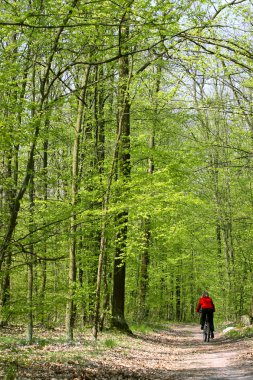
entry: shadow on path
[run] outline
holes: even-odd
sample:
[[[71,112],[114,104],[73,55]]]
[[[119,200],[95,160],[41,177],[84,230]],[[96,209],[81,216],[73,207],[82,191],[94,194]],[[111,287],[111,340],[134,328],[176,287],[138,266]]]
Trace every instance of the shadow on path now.
[[[253,364],[247,360],[243,359],[243,355],[250,351],[252,352],[253,344],[253,340],[238,339],[236,340],[227,339],[222,334],[216,334],[216,338],[208,342],[202,342],[202,334],[198,326],[190,325],[175,325],[175,330],[179,329],[180,333],[185,332],[183,335],[187,336],[187,348],[192,349],[189,353],[182,364],[182,368],[173,373],[173,371],[168,375],[167,379],[190,380],[253,380]],[[160,378],[166,379],[166,376]]]

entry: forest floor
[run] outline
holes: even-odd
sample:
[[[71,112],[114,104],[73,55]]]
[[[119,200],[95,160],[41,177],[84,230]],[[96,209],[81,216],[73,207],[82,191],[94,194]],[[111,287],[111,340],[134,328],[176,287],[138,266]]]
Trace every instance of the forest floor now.
[[[220,379],[233,380],[253,380],[253,338],[230,339],[225,337],[222,333],[215,334],[215,339],[208,343],[203,342],[199,325],[187,324],[170,324],[162,329],[145,333],[136,333],[133,337],[120,334],[104,333],[100,336],[97,342],[93,341],[90,333],[86,332],[76,337],[75,343],[71,345],[64,343],[63,336],[59,340],[59,331],[54,330],[50,332],[36,331],[39,337],[34,344],[28,345],[20,339],[23,333],[22,329],[4,329],[0,331],[0,379],[9,380],[39,379],[44,380],[96,380],[123,380],[127,379],[158,380],[216,380]],[[16,341],[12,340],[15,334]]]

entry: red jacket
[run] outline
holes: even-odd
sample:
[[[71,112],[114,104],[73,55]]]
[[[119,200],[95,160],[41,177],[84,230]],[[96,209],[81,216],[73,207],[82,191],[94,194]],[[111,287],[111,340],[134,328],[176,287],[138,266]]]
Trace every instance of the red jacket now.
[[[213,311],[215,311],[215,307],[211,297],[204,296],[200,298],[198,303],[196,311],[199,312],[201,308],[202,309],[213,309]]]

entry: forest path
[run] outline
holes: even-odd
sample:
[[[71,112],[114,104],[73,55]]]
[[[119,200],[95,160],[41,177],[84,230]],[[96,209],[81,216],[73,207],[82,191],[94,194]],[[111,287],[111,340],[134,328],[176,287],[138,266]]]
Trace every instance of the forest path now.
[[[129,351],[122,352],[122,348],[114,350],[97,364],[97,378],[116,380],[126,379],[175,380],[253,380],[253,365],[252,361],[253,353],[253,339],[230,340],[221,334],[215,334],[215,339],[209,342],[203,342],[200,327],[198,325],[174,324],[169,326],[168,330],[159,331],[142,335],[138,337],[138,343],[133,345]]]
[[[175,334],[179,334],[181,342],[185,342],[185,348],[179,358],[170,367],[171,374],[168,379],[180,379],[216,380],[220,379],[227,380],[253,380],[253,365],[251,360],[253,351],[253,339],[248,339],[232,340],[226,339],[222,334],[215,334],[215,339],[208,342],[202,342],[202,333],[199,326],[191,325],[174,325],[173,327]]]

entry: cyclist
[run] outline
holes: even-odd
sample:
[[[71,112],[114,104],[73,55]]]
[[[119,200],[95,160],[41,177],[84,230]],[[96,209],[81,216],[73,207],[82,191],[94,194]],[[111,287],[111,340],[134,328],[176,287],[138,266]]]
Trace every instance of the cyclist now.
[[[215,306],[213,302],[211,296],[210,298],[208,292],[204,291],[206,292],[203,292],[201,299],[200,297],[196,310],[198,314],[201,310],[201,317],[200,322],[201,326],[201,330],[203,330],[206,318],[207,315],[210,323],[211,338],[214,338],[214,331],[213,314],[215,311]]]

